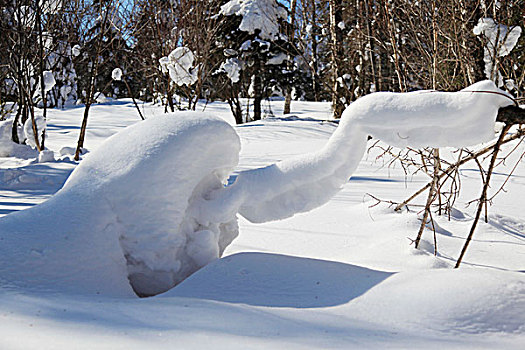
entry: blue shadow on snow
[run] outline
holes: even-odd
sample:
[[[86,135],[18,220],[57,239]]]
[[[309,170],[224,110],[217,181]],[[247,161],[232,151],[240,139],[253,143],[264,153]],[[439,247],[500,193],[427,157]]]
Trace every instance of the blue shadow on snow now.
[[[160,297],[184,297],[270,307],[313,308],[333,306],[345,304],[363,294],[393,274],[344,263],[274,254],[260,253],[240,253],[219,259],[200,270]]]

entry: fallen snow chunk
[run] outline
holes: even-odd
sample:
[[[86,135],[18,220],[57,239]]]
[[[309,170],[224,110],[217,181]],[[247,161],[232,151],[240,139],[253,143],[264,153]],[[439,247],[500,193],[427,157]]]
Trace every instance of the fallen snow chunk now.
[[[53,162],[55,161],[54,152],[50,150],[42,150],[39,154],[38,158],[38,162],[40,163],[49,162]]]

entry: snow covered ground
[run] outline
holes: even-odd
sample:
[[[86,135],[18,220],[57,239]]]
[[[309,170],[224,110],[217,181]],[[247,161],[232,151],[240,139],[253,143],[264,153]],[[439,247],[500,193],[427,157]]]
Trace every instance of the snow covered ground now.
[[[462,171],[462,195],[450,220],[444,217],[435,218],[437,225],[438,257],[433,256],[432,231],[425,231],[421,250],[414,250],[409,241],[416,236],[419,224],[416,206],[410,212],[396,213],[387,204],[378,204],[368,195],[399,202],[429,181],[426,175],[406,176],[400,167],[387,167],[378,149],[372,149],[365,157],[344,189],[322,207],[284,220],[255,225],[240,217],[240,236],[226,249],[225,257],[208,265],[165,294],[146,299],[70,294],[46,290],[27,290],[0,282],[0,349],[46,348],[113,349],[173,348],[196,349],[217,348],[260,349],[277,348],[306,349],[419,348],[522,349],[525,343],[525,218],[524,214],[525,166],[523,160],[489,210],[489,223],[480,223],[460,270],[452,269],[472,222],[474,206],[466,206],[467,202],[478,197],[481,190],[480,174],[475,164],[467,164]],[[67,147],[75,147],[83,108],[50,111],[47,144],[59,161],[38,163],[31,159],[0,158],[0,215],[6,215],[44,201],[59,190],[76,165]],[[291,117],[269,119],[236,127],[242,146],[238,171],[258,167],[321,148],[337,127],[329,120],[330,106],[326,103],[293,102]],[[140,120],[131,101],[124,100],[92,107],[85,147],[92,152],[109,136]],[[493,177],[492,189],[497,189],[525,148],[519,144],[519,149]],[[231,121],[227,104],[212,103],[205,110]],[[162,108],[147,105],[144,109],[146,117],[162,113]],[[282,115],[282,101],[274,101],[270,107],[277,117]]]

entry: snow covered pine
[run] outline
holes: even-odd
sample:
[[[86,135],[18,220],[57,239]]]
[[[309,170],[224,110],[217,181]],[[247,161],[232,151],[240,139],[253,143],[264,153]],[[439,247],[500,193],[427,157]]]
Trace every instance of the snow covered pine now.
[[[111,137],[77,167],[61,190],[44,204],[0,218],[0,279],[4,285],[87,294],[98,293],[113,296],[152,296],[168,290],[208,263],[218,258],[238,234],[237,213],[254,222],[277,220],[316,208],[329,200],[351,176],[365,152],[368,134],[392,145],[418,147],[466,146],[488,141],[494,137],[494,125],[499,108],[513,104],[511,96],[500,90],[490,81],[482,81],[456,93],[428,91],[401,93],[380,92],[363,97],[352,104],[345,110],[338,128],[323,149],[317,152],[285,160],[266,167],[241,172],[230,186],[224,185],[238,161],[240,146],[239,138],[233,128],[221,119],[203,113],[185,112],[151,118],[130,127]]]

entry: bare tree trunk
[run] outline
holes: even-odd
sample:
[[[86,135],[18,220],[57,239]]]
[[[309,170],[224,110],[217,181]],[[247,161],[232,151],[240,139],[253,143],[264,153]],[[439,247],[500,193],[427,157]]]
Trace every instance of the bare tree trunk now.
[[[289,40],[293,46],[294,44],[295,32],[295,28],[296,4],[296,0],[290,0],[290,12],[291,12]],[[284,106],[283,114],[289,114],[291,107],[292,92],[292,88],[291,84],[288,84],[286,91],[285,101]],[[293,68],[293,56],[289,54],[288,60],[289,58],[288,69],[291,72]]]
[[[74,158],[77,162],[80,158],[81,150],[84,145],[85,136],[87,128],[87,124],[89,113],[90,108],[93,101],[95,90],[96,80],[98,73],[99,58],[102,48],[104,33],[108,19],[109,14],[109,10],[106,9],[101,26],[101,31],[97,40],[97,45],[96,54],[92,62],[92,66],[88,78],[89,80],[84,113],[77,145]]]
[[[317,23],[316,4],[315,0],[310,0],[310,5],[312,13],[311,19],[312,31],[311,35],[312,37],[312,89],[314,97],[314,101],[319,101],[318,83],[317,78],[318,80],[318,56],[317,52],[318,48],[317,35]]]
[[[36,7],[37,11],[36,16],[36,21],[38,33],[39,49],[39,58],[40,80],[41,95],[43,106],[43,116],[44,122],[47,118],[47,95],[45,90],[44,71],[45,68],[44,63],[43,40],[42,18],[41,17],[42,14],[40,4],[37,3]],[[45,128],[42,132],[42,140],[39,146],[42,151],[45,147]],[[32,126],[35,131],[37,129],[36,124]],[[37,137],[37,144],[38,142],[38,135]]]
[[[263,71],[262,70],[262,63],[260,59],[256,57],[254,65],[254,71],[257,73],[253,77],[253,87],[254,97],[253,95],[254,101],[254,115],[253,120],[261,120],[262,112],[261,114],[262,91],[262,80],[259,72]]]
[[[455,268],[459,267],[465,254],[474,233],[482,211],[483,206],[486,205],[488,188],[497,158],[499,152],[505,136],[508,131],[512,125],[507,123],[501,132],[501,133],[496,144],[495,144],[488,171],[478,205],[475,218],[470,230],[469,234],[462,249],[461,253],[456,263]]]
[[[331,40],[332,70],[333,88],[332,95],[332,107],[335,118],[340,118],[345,106],[343,102],[343,90],[338,79],[341,72],[343,59],[343,51],[342,47],[343,43],[343,37],[342,30],[339,25],[342,23],[342,0],[329,0],[330,20],[330,36]]]

